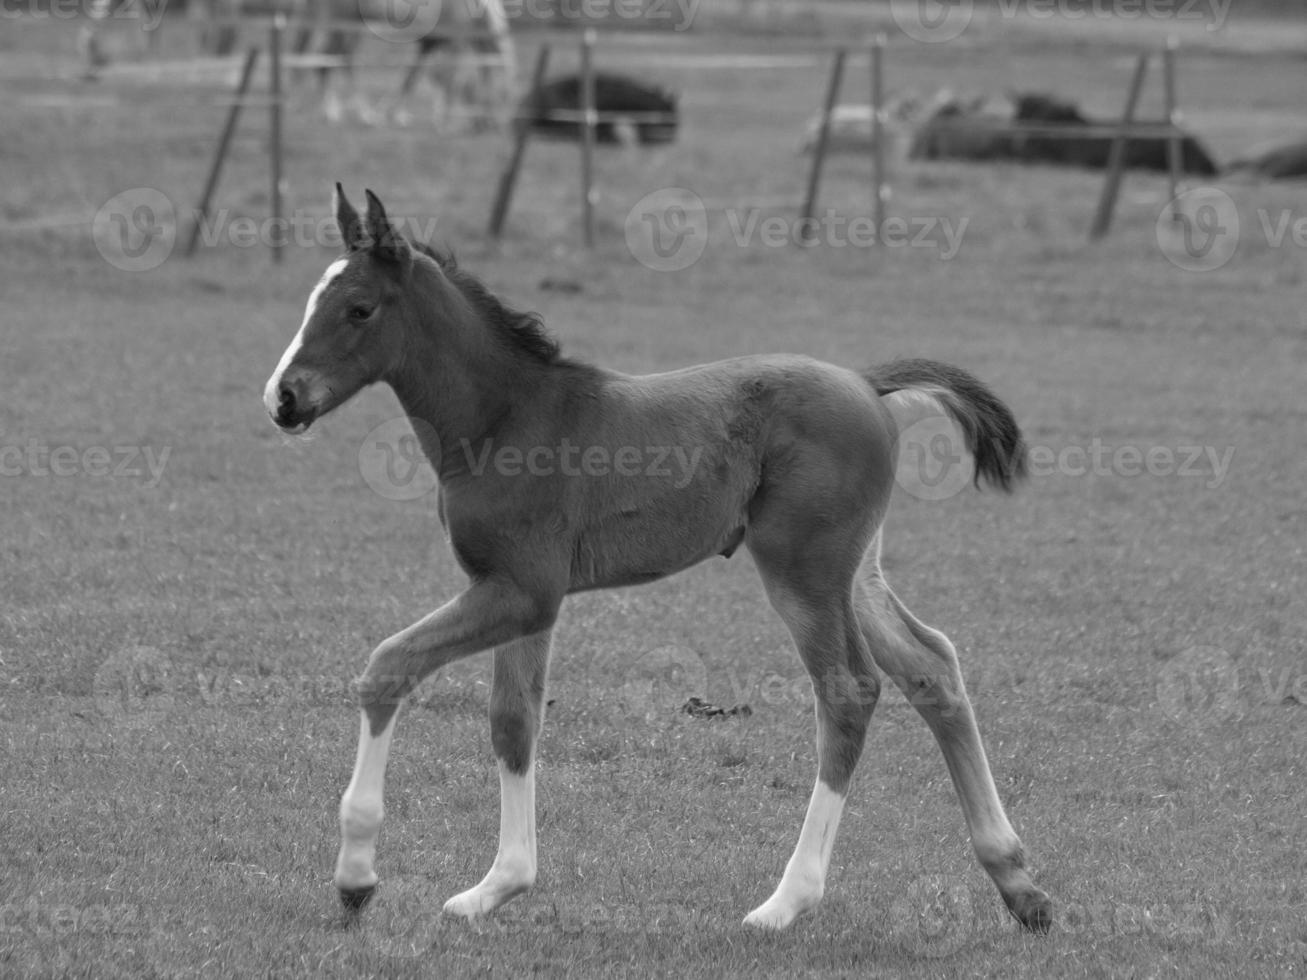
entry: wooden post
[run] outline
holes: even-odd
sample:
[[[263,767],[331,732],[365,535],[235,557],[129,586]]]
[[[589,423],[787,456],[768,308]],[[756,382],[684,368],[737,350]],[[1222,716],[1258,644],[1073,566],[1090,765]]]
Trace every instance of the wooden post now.
[[[531,118],[520,114],[514,120],[514,146],[508,164],[500,176],[497,192],[492,207],[488,230],[491,237],[495,239],[500,238],[523,159],[531,127]],[[549,59],[550,51],[548,44],[542,44],[538,52],[529,91],[534,99],[542,86]]]
[[[871,99],[872,121],[873,208],[875,239],[879,244],[885,215],[884,151],[883,142],[885,134],[883,115],[883,54],[887,39],[885,33],[877,34],[871,49]]]
[[[259,54],[259,48],[251,47],[247,53],[234,98],[230,105],[200,200],[195,212],[195,224],[185,253],[187,257],[193,256],[198,245],[202,223],[207,219],[212,198],[216,190],[220,176]]]
[[[1182,167],[1182,147],[1179,129],[1179,113],[1176,105],[1175,56],[1178,45],[1178,38],[1174,35],[1170,35],[1163,50],[1164,109],[1167,124],[1172,131],[1167,140],[1168,186],[1169,192],[1168,201],[1174,202],[1178,193]]]
[[[1119,128],[1114,138],[1110,151],[1106,176],[1097,211],[1090,233],[1090,241],[1102,238],[1107,232],[1110,226],[1122,179],[1129,136],[1127,132],[1133,124],[1138,102],[1148,65],[1149,55],[1143,52],[1139,56]]]
[[[274,263],[281,263],[287,236],[286,229],[281,228],[282,206],[282,104],[281,55],[282,39],[286,18],[284,14],[279,13],[274,18],[270,31],[270,133],[271,189],[270,203],[273,235],[269,238]]]
[[[809,175],[807,188],[800,219],[805,226],[814,216],[819,185],[828,145],[830,123],[839,90],[843,72],[846,53],[845,49],[841,48],[836,50],[832,61],[825,98],[822,117]]]
[[[584,243],[587,248],[593,248],[594,242],[593,199],[593,159],[595,140],[596,115],[595,102],[595,85],[593,69],[593,50],[597,34],[593,28],[588,28],[583,32],[581,46],[581,108],[583,117],[581,146],[582,216]]]

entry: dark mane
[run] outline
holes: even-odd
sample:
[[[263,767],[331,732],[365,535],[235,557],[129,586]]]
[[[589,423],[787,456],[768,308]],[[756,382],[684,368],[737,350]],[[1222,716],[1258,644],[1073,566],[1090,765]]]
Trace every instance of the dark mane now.
[[[436,262],[449,280],[495,329],[514,351],[546,365],[561,361],[560,345],[548,333],[539,314],[519,311],[508,307],[477,278],[459,267],[453,253],[442,253],[423,243],[418,243],[415,247]]]

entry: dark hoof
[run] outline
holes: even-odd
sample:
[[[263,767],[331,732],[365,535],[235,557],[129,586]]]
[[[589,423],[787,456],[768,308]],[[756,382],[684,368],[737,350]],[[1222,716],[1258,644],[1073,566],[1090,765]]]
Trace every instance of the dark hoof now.
[[[356,918],[372,897],[376,889],[375,885],[367,887],[351,889],[339,888],[339,897],[346,914],[351,919]]]
[[[1006,895],[1003,896],[1009,910],[1025,929],[1036,934],[1046,934],[1050,929],[1053,917],[1051,899],[1041,890],[1033,889],[1010,897]]]

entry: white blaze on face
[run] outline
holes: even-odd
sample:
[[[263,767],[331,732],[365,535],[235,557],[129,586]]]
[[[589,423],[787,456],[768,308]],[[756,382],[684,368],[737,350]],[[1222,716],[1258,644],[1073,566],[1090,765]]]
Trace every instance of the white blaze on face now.
[[[264,398],[265,407],[270,415],[276,415],[279,403],[279,389],[282,377],[301,349],[305,330],[315,311],[320,298],[330,283],[344,271],[348,263],[348,259],[339,259],[327,268],[322,277],[309,296],[301,326],[285,352],[265,387]]]

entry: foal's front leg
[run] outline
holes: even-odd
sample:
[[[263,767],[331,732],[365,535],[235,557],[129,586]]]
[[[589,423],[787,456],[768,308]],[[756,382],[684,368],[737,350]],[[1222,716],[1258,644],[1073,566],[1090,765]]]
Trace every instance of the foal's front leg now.
[[[490,712],[492,742],[498,762],[501,796],[499,848],[493,865],[480,884],[450,899],[443,908],[446,913],[471,918],[488,913],[533,886],[537,871],[534,790],[534,747],[542,724],[551,635],[548,631],[528,636],[495,650],[494,673]]]
[[[485,579],[420,621],[384,641],[372,654],[357,687],[362,712],[360,738],[353,776],[340,804],[341,846],[333,879],[348,910],[357,911],[370,897],[379,879],[374,869],[375,846],[384,815],[383,792],[385,769],[399,703],[421,680],[440,667],[480,651],[550,628],[559,603],[539,601],[511,584]]]

